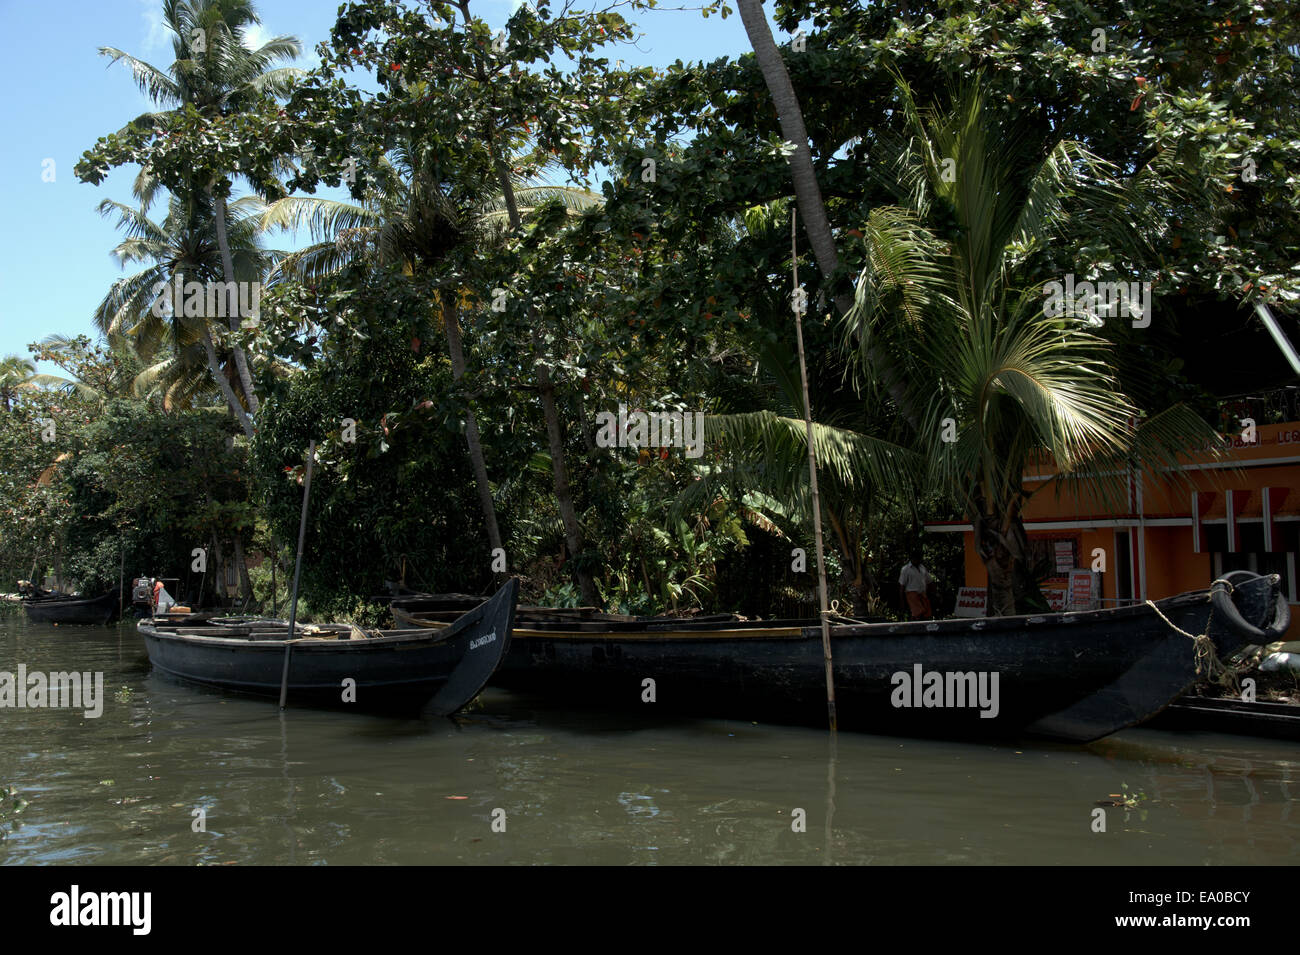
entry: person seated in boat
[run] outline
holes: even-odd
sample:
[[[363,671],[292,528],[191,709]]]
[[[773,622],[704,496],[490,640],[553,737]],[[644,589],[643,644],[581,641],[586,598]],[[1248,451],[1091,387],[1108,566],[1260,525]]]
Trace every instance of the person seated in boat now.
[[[907,609],[910,619],[915,620],[927,620],[933,618],[931,598],[935,585],[933,579],[922,562],[922,555],[920,549],[914,549],[910,556],[910,562],[903,567],[899,577],[900,597],[900,604]]]
[[[161,579],[155,579],[153,584],[152,599],[153,615],[158,616],[166,613],[176,602],[167,591]]]

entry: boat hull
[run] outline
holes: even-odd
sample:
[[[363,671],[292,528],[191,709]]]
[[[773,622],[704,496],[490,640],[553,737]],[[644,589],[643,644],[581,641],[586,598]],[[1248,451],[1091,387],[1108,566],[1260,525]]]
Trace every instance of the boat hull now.
[[[508,651],[518,582],[511,581],[491,598],[460,616],[453,624],[437,630],[396,631],[361,639],[346,639],[346,627],[327,637],[303,636],[287,641],[287,627],[232,626],[169,628],[145,620],[139,625],[151,663],[158,671],[189,682],[246,694],[278,698],[287,652],[289,659],[288,701],[294,704],[445,715],[458,711],[479,693]]]
[[[118,594],[110,593],[96,598],[84,599],[46,598],[23,601],[23,607],[30,621],[40,623],[52,623],[66,625],[86,625],[103,626],[110,622],[118,611]]]
[[[1300,742],[1300,705],[1265,701],[1243,701],[1238,699],[1205,697],[1190,695],[1177,701],[1157,716],[1150,724],[1155,728],[1245,735]]]
[[[1147,720],[1189,689],[1197,679],[1193,643],[1145,605],[1110,610],[970,620],[832,626],[831,640],[837,716],[841,728],[902,735],[1009,736],[1027,733],[1082,743]],[[517,626],[511,650],[492,683],[519,692],[642,710],[647,715],[664,710],[749,720],[825,725],[827,713],[821,626],[773,623],[694,624],[678,621],[573,624],[524,615]],[[1213,616],[1207,591],[1161,600],[1159,607],[1172,624],[1191,634],[1208,631],[1220,658],[1244,646],[1246,638]],[[1242,584],[1236,593],[1248,620],[1263,621],[1275,596],[1266,577],[1263,584]],[[949,679],[948,674],[984,675],[987,703],[982,703],[969,678]],[[932,673],[940,674],[944,685],[926,697],[926,685],[935,690]]]

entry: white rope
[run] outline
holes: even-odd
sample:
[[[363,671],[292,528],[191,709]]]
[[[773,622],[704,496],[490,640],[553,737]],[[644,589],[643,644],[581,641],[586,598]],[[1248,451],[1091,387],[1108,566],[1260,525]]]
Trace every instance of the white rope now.
[[[1199,676],[1203,673],[1211,680],[1234,690],[1238,688],[1238,672],[1219,661],[1213,641],[1209,636],[1214,611],[1213,604],[1207,617],[1205,631],[1199,635],[1194,635],[1173,624],[1154,602],[1149,599],[1145,602],[1170,628],[1193,642],[1194,652],[1195,672]],[[1212,593],[1216,585],[1223,584],[1228,588],[1229,595],[1234,590],[1230,581],[1221,578],[1213,581],[1210,589]]]

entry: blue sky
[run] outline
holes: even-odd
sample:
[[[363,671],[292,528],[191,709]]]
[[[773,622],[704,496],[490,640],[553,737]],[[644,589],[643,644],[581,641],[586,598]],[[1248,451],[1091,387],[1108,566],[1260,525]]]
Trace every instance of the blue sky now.
[[[89,317],[113,281],[123,273],[109,253],[120,237],[111,220],[102,218],[95,209],[104,197],[130,203],[134,168],[118,168],[98,187],[77,182],[72,170],[85,148],[151,107],[122,64],[110,67],[97,50],[102,46],[117,47],[165,69],[171,62],[170,38],[160,23],[161,0],[77,0],[57,7],[32,0],[0,0],[0,17],[8,36],[23,39],[10,44],[0,65],[0,87],[9,92],[0,102],[0,121],[7,136],[0,152],[0,201],[7,214],[8,228],[0,231],[0,355],[28,355],[27,344],[51,334],[95,334]],[[749,51],[739,16],[702,18],[697,11],[655,11],[637,15],[636,25],[644,35],[638,45],[617,53],[628,63],[663,67],[677,59],[706,61]],[[257,4],[265,35],[290,34],[301,39],[305,53],[299,65],[312,66],[315,46],[327,37],[339,5],[333,0],[262,0]],[[475,0],[471,10],[494,25],[504,24],[514,0]],[[49,160],[53,160],[53,182],[42,181]],[[278,238],[280,248],[293,245]]]

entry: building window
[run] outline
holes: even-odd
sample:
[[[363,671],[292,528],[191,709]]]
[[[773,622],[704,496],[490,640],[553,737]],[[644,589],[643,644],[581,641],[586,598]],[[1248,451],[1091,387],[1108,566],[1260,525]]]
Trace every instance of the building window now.
[[[1300,590],[1297,586],[1297,531],[1295,522],[1284,522],[1280,528],[1284,551],[1264,551],[1262,526],[1255,522],[1240,525],[1241,550],[1235,552],[1227,551],[1227,531],[1221,526],[1211,526],[1208,539],[1212,552],[1214,573],[1217,578],[1232,570],[1247,570],[1260,574],[1279,574],[1281,585],[1289,603],[1300,603]]]

